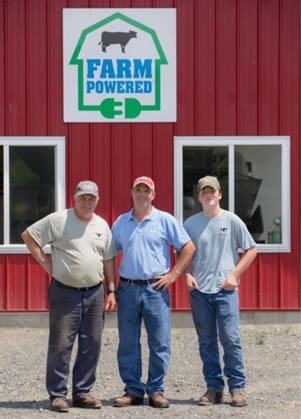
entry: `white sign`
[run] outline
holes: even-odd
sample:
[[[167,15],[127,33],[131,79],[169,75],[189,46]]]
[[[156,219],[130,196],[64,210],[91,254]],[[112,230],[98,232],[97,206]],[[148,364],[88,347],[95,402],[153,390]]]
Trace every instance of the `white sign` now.
[[[63,9],[64,95],[64,122],[176,122],[176,9]]]

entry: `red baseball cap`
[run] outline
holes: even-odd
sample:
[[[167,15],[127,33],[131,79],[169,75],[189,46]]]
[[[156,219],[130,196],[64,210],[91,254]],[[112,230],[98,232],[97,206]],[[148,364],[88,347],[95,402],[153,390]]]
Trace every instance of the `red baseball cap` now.
[[[154,191],[155,189],[155,185],[153,180],[149,177],[145,176],[141,176],[141,177],[136,178],[133,184],[133,188],[134,188],[139,184],[144,184],[149,187],[150,190]]]

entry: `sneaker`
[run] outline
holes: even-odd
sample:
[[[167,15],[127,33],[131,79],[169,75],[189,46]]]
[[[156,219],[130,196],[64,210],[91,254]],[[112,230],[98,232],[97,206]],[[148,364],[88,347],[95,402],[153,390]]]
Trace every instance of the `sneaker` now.
[[[102,406],[101,401],[95,398],[88,394],[81,397],[73,399],[73,406],[75,407],[89,409],[100,409]]]
[[[159,392],[156,392],[149,396],[149,405],[156,408],[169,408],[169,402],[167,398],[165,398],[163,394]]]
[[[236,390],[231,393],[232,400],[230,404],[235,407],[242,407],[247,405],[246,396],[244,391],[242,390]]]
[[[68,412],[69,410],[68,403],[67,405],[66,398],[63,396],[57,396],[59,397],[55,397],[51,398],[51,410],[55,412],[63,413],[64,412]]]
[[[114,403],[114,407],[124,407],[132,405],[142,405],[143,403],[143,397],[139,397],[129,393],[125,393],[124,395],[115,399]]]
[[[200,397],[198,404],[202,406],[206,406],[215,404],[223,402],[223,392],[219,391],[209,390],[208,389],[204,395]]]

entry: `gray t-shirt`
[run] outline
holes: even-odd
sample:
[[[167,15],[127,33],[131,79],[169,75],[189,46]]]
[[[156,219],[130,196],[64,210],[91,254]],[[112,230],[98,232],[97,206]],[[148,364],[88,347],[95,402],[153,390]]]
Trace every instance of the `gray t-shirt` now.
[[[94,214],[92,220],[88,222],[81,221],[76,215],[73,208],[53,213],[36,222],[27,229],[34,240],[43,248],[46,244],[51,244],[52,264],[52,276],[59,281],[67,285],[75,287],[89,287],[97,284],[102,281],[104,276],[103,269],[103,260],[111,259],[117,254],[113,243],[110,229],[105,220]]]
[[[207,218],[201,212],[190,217],[185,221],[184,226],[196,247],[192,262],[192,274],[197,281],[199,291],[206,293],[216,293],[220,291],[220,286],[229,273],[230,274],[239,261],[238,248],[244,251],[256,245],[246,226],[238,216],[228,211],[224,210],[220,215],[212,218]]]

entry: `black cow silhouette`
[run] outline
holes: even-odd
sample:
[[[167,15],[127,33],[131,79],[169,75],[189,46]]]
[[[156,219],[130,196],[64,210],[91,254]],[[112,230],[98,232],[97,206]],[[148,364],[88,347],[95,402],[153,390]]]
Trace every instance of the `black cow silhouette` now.
[[[137,32],[131,30],[127,32],[108,32],[106,31],[102,32],[101,40],[98,44],[98,45],[102,44],[102,51],[106,53],[106,47],[107,47],[112,44],[120,44],[122,52],[125,53],[125,47],[130,40],[130,39],[138,37],[137,36]]]

